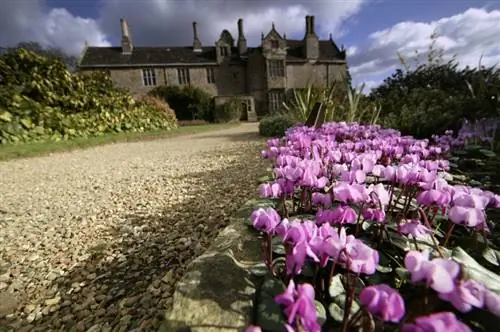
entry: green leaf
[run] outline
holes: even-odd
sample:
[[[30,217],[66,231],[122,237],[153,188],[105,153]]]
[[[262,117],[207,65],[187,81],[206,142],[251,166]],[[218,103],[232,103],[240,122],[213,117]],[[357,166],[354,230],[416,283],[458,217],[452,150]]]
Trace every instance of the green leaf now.
[[[328,310],[330,314],[335,321],[340,322],[343,320],[345,303],[347,297],[345,293],[341,294],[334,298],[333,302],[328,306]],[[354,300],[352,302],[351,309],[349,314],[349,318],[357,312],[360,308],[359,304]]]
[[[500,276],[496,274],[485,268],[481,265],[469,255],[460,247],[455,247],[452,252],[452,259],[461,264],[465,273],[467,277],[481,283],[490,290],[497,293],[500,293]]]
[[[345,289],[341,278],[341,274],[337,274],[331,278],[330,283],[329,289],[328,289],[330,297],[334,298],[340,295],[345,293]]]
[[[275,302],[274,298],[285,291],[285,285],[280,280],[269,275],[268,275],[261,285],[259,297],[259,302],[257,303],[256,318],[256,324],[266,331],[275,332],[280,332],[284,331],[285,318],[280,305]]]
[[[27,129],[33,128],[32,127],[33,125],[31,119],[29,118],[24,118],[20,120],[20,123]]]
[[[377,265],[376,270],[382,273],[389,273],[393,271],[392,267],[388,266]]]
[[[317,321],[320,326],[323,326],[327,319],[326,312],[326,310],[322,303],[316,300],[313,302],[315,302],[317,317]]]
[[[0,113],[0,120],[4,121],[5,122],[11,122],[12,120],[12,114],[6,111],[3,111],[5,112]]]
[[[496,156],[495,152],[491,151],[492,150],[483,149],[478,150],[485,156],[489,158],[492,158]]]
[[[259,184],[266,183],[267,183],[274,180],[272,176],[270,175],[265,175],[263,176],[258,178],[257,181]]]
[[[250,267],[249,271],[252,275],[259,276],[259,277],[264,276],[270,272],[265,264],[266,263],[258,263]]]
[[[485,249],[482,254],[483,258],[490,263],[496,266],[499,266],[500,264],[499,265],[500,252],[489,247]]]
[[[277,254],[282,255],[286,254],[284,245],[282,239],[279,237],[273,237],[271,243],[272,241],[272,244],[273,252]]]

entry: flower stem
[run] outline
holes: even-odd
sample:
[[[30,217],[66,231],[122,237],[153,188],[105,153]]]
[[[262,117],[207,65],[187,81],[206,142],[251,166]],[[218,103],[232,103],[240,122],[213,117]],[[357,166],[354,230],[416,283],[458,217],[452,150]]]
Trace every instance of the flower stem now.
[[[354,297],[355,287],[351,287],[350,283],[349,282],[350,274],[348,271],[346,274],[346,278],[348,289],[349,287],[349,292],[347,296],[344,308],[344,315],[342,323],[342,332],[346,332],[349,330],[347,330],[349,319],[349,315],[351,310],[352,304]]]
[[[445,236],[444,242],[443,245],[445,248],[448,243],[449,239],[451,236],[453,230],[455,226],[455,224],[453,223],[451,223]]]
[[[267,252],[266,250],[267,255],[266,260],[267,265],[271,273],[273,273],[272,264],[272,236],[271,234],[267,234],[266,242],[267,246]]]
[[[433,233],[430,234],[433,244],[441,258],[445,257],[444,256],[440,249],[439,245]],[[419,208],[418,211],[421,217],[424,221],[424,224],[431,229],[432,229],[432,227],[429,223],[427,216],[423,210],[421,209],[423,208]]]

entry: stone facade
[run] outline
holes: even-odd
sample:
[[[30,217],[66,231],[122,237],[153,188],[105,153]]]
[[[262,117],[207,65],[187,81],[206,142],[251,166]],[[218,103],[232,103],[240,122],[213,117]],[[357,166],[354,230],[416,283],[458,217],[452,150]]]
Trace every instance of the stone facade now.
[[[211,47],[203,47],[199,38],[197,23],[193,22],[193,45],[189,47],[133,47],[126,19],[121,19],[122,31],[122,47],[86,47],[80,59],[79,70],[83,72],[98,70],[107,70],[116,84],[121,87],[129,89],[133,94],[144,94],[156,86],[167,85],[190,85],[199,87],[220,100],[224,100],[230,97],[238,97],[250,101],[251,109],[261,115],[274,111],[279,107],[287,90],[304,88],[310,83],[327,86],[344,79],[347,73],[345,50],[341,50],[336,46],[331,37],[327,40],[319,40],[314,29],[314,16],[307,16],[304,40],[290,40],[279,34],[273,25],[271,30],[266,36],[262,35],[261,45],[257,47],[247,47],[246,39],[243,32],[243,19],[238,20],[238,37],[236,41],[226,29],[222,32],[218,41]]]

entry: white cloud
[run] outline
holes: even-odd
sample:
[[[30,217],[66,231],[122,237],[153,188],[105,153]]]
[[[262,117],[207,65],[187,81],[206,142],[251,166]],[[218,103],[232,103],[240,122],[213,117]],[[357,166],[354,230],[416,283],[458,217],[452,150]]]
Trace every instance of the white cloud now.
[[[69,54],[77,55],[81,52],[86,39],[91,45],[102,46],[106,46],[110,45],[106,35],[104,34],[95,20],[88,18],[83,18],[73,15],[65,9],[61,8],[57,8],[51,9],[46,7],[45,2],[40,0],[25,0],[21,1],[2,1],[2,10],[0,14],[0,46],[12,46],[20,42],[25,42],[34,41],[45,47],[58,47]]]
[[[108,0],[102,2],[100,23],[105,32],[110,35],[118,36],[120,32],[119,20],[122,16],[126,17],[131,27],[133,40],[136,45],[190,45],[193,37],[191,25],[192,21],[197,21],[201,40],[203,45],[213,45],[223,29],[227,29],[235,36],[237,32],[237,21],[240,17],[244,19],[244,29],[249,45],[255,45],[260,44],[261,33],[267,34],[270,30],[273,22],[278,31],[290,38],[302,38],[305,30],[305,16],[309,14],[315,16],[315,25],[320,38],[328,39],[328,34],[332,33],[335,40],[343,32],[340,27],[344,21],[358,12],[366,0],[335,1],[284,1],[280,0],[256,1],[189,0],[177,1],[167,1],[153,0],[131,1]]]
[[[444,49],[444,59],[451,59],[454,55],[461,66],[477,66],[481,57],[481,64],[488,66],[500,63],[500,44],[497,39],[500,34],[500,11],[475,8],[471,8],[459,14],[429,22],[400,22],[390,28],[372,33],[369,37],[370,43],[365,52],[362,48],[349,59],[351,67],[351,74],[356,77],[355,81],[361,81],[361,78],[380,82],[385,77],[379,77],[383,74],[388,75],[400,64],[396,54],[400,53],[411,62],[415,55],[416,50],[421,56],[421,60],[425,61],[431,41],[430,37],[433,32],[437,32],[436,47]]]

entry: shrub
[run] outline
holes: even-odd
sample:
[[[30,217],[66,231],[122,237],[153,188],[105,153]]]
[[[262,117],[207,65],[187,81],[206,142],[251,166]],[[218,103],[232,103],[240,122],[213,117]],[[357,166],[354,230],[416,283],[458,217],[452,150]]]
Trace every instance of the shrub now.
[[[168,104],[168,103],[163,100],[153,96],[146,95],[141,97],[141,101],[156,109],[156,111],[162,113],[165,118],[169,119],[170,122],[175,124],[178,125],[178,122],[176,117],[175,112]]]
[[[214,120],[214,109],[212,96],[199,88],[190,86],[158,86],[150,91],[149,95],[157,97],[166,101],[174,111],[178,120],[204,120],[210,122]]]
[[[222,104],[215,107],[214,117],[214,121],[219,123],[226,122],[232,122],[239,121],[241,117],[243,104],[238,99],[232,99]]]
[[[101,72],[79,75],[72,74],[66,68],[65,64],[55,58],[47,58],[24,49],[18,49],[3,54],[0,58],[0,143],[21,142],[52,139],[53,140],[67,139],[78,136],[83,137],[93,136],[111,132],[169,129],[176,126],[175,118],[171,113],[159,112],[155,105],[149,102],[141,101],[137,102],[130,94],[122,90],[115,88],[109,76]]]
[[[446,62],[440,57],[434,58],[435,51],[432,43],[428,62],[424,64],[418,64],[415,69],[408,66],[403,58],[402,62],[406,69],[399,69],[380,86],[371,92],[370,98],[380,103],[382,107],[382,112],[381,116],[383,125],[397,129],[406,134],[421,138],[427,138],[436,133],[441,133],[449,129],[458,131],[464,118],[472,121],[481,118],[498,117],[500,108],[500,69],[493,67],[486,68],[480,65],[476,68],[469,68],[459,69],[459,64],[453,60]]]
[[[344,121],[351,122],[355,121],[373,124],[377,122],[380,111],[380,106],[368,99],[363,93],[364,85],[358,89],[350,87],[346,81],[345,83],[335,83],[328,87],[319,86],[310,84],[304,89],[294,89],[287,95],[283,104],[284,110],[280,113],[289,115],[298,122],[305,122],[314,106],[317,102],[321,102],[326,111],[326,121]]]
[[[286,130],[291,127],[299,123],[293,118],[285,114],[280,114],[278,115],[274,115],[265,117],[260,120],[259,127],[259,132],[261,136],[268,137],[280,137],[284,136]]]

